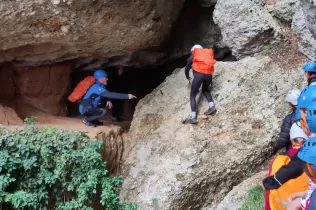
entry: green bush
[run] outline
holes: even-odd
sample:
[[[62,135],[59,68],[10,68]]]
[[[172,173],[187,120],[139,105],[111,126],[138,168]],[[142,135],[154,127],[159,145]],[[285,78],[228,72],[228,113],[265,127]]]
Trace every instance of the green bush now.
[[[111,177],[107,176],[106,166],[99,152],[102,148],[103,144],[98,141],[90,141],[87,136],[79,132],[66,131],[51,127],[43,128],[35,127],[32,119],[26,121],[27,125],[22,129],[9,130],[4,128],[0,128],[0,209],[51,209],[64,210],[77,209],[84,210],[93,209],[91,203],[96,200],[101,203],[104,208],[108,210],[132,210],[137,209],[136,205],[128,205],[120,204],[117,193],[117,188],[122,182],[122,177]]]
[[[243,205],[239,210],[257,210],[264,209],[264,191],[261,186],[257,186],[249,190],[247,199],[245,203]]]

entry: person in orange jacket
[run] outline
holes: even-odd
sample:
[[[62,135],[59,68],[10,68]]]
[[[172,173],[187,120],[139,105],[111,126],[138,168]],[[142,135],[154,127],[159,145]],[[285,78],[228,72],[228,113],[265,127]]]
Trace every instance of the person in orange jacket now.
[[[185,74],[186,78],[190,81],[189,72],[192,66],[193,72],[193,78],[190,95],[191,114],[191,118],[190,118],[185,121],[186,123],[195,124],[197,123],[197,114],[196,97],[202,84],[202,92],[206,98],[209,104],[209,109],[203,114],[208,115],[214,115],[217,111],[209,89],[209,87],[212,83],[212,76],[214,72],[214,64],[217,62],[214,58],[214,53],[213,49],[208,49],[204,48],[200,45],[194,45],[191,49],[191,55],[188,59],[185,69]]]

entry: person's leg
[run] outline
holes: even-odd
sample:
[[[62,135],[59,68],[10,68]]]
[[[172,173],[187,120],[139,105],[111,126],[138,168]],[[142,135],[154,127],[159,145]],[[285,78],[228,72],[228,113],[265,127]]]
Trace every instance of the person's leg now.
[[[124,100],[112,100],[112,106],[113,104],[112,111],[112,121],[122,121],[121,117],[120,119],[121,109],[121,105],[123,101]]]
[[[209,103],[212,102],[213,102],[212,96],[211,96],[210,92],[209,87],[212,83],[212,76],[210,75],[204,75],[204,78],[202,86],[202,91],[204,95]]]
[[[202,91],[207,100],[209,104],[209,109],[203,114],[207,115],[211,115],[216,113],[216,110],[214,102],[209,89],[209,86],[212,85],[212,75],[204,75],[204,78],[202,87]]]
[[[98,119],[102,118],[106,114],[106,110],[105,109],[94,107],[96,108],[91,108],[84,113],[84,116],[87,116],[84,118],[84,122],[86,125],[93,126],[94,126],[98,124],[100,125],[102,123],[98,122]]]
[[[196,101],[196,97],[200,87],[203,82],[203,75],[199,73],[195,72],[192,74],[194,74],[192,83],[191,88],[190,96],[191,114],[192,119],[196,119],[197,115],[196,117],[197,108]]]

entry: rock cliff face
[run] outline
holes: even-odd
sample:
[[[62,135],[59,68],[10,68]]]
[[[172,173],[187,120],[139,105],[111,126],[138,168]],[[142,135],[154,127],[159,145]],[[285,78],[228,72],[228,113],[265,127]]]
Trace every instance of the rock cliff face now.
[[[122,59],[116,56],[124,56],[125,63],[150,62],[150,60],[133,60],[137,53],[147,48],[159,47],[162,42],[169,34],[181,10],[184,0],[171,0],[167,1],[161,0],[116,0],[112,1],[106,0],[85,0],[81,1],[65,0],[50,0],[46,1],[42,0],[26,0],[24,1],[2,1],[0,4],[0,22],[1,26],[0,33],[0,62],[11,61],[23,62],[26,64],[38,64],[53,63],[67,60],[76,59],[77,64],[101,60],[105,63],[111,58],[113,60]]]
[[[0,3],[0,38],[0,62],[11,61],[25,65],[37,65],[50,64],[67,60],[73,60],[75,67],[90,68],[96,68],[103,65],[128,65],[139,66],[158,63],[168,58],[168,53],[173,50],[173,42],[165,42],[173,37],[178,44],[176,52],[171,52],[172,56],[177,57],[187,53],[192,44],[201,43],[208,47],[230,47],[237,58],[258,55],[266,46],[270,47],[282,42],[283,38],[287,39],[291,35],[290,24],[298,38],[301,51],[311,59],[315,59],[316,27],[315,19],[316,13],[315,1],[309,0],[204,0],[193,1],[177,0],[166,1],[162,0],[129,0],[125,1],[119,0],[110,1],[106,0],[81,1],[65,0],[39,0],[33,1],[28,0],[24,1],[5,1]],[[187,17],[178,23],[181,12]],[[174,35],[175,31],[178,31],[178,35]],[[215,5],[214,16],[213,10]]]
[[[299,43],[299,47],[300,51],[310,59],[315,60],[316,60],[316,20],[315,22],[316,16],[316,3],[315,1],[305,0],[301,0],[301,6],[295,14],[293,19],[292,26],[293,31],[297,34]]]
[[[106,127],[94,129],[92,137],[97,136],[105,142],[104,156],[108,163],[111,174],[118,174],[123,153],[123,173],[125,180],[121,193],[122,202],[135,202],[144,210],[166,209],[170,210],[212,208],[234,186],[243,180],[247,171],[261,164],[268,155],[267,144],[277,132],[281,118],[286,114],[284,96],[289,89],[303,87],[299,69],[304,61],[295,50],[298,46],[300,51],[310,59],[316,60],[316,0],[120,0],[84,0],[80,1],[68,0],[26,0],[22,1],[0,1],[0,103],[13,107],[16,111],[5,106],[0,106],[0,125],[20,125],[25,114],[25,107],[32,107],[44,124],[60,124],[65,128],[82,130],[86,129],[79,119],[56,118],[51,115],[67,115],[66,98],[70,91],[71,74],[75,68],[93,69],[110,65],[140,66],[156,64],[162,61],[188,54],[192,45],[199,43],[206,47],[226,48],[224,53],[230,49],[240,61],[224,63],[218,62],[215,68],[213,94],[218,110],[217,116],[206,118],[200,114],[199,124],[195,126],[180,124],[183,119],[189,116],[189,87],[184,77],[183,70],[177,70],[159,87],[138,103],[128,138],[123,140],[121,128],[116,127],[106,131]],[[282,48],[290,42],[291,46],[286,46],[280,57],[278,54],[263,58],[262,54],[270,54],[273,47]],[[199,113],[208,107],[204,100]],[[153,82],[149,76],[146,82]]]
[[[214,16],[215,23],[219,25],[223,37],[223,41],[230,47],[231,47],[234,55],[238,58],[243,58],[243,57],[256,55],[263,50],[264,46],[276,44],[280,38],[280,27],[277,23],[264,5],[264,2],[260,0],[255,1],[247,0],[218,0],[215,7]]]
[[[20,67],[12,65],[3,65],[0,69],[0,102],[14,107],[18,110],[24,111],[24,104],[31,105],[36,108],[50,114],[57,115],[61,115],[65,116],[67,113],[67,97],[70,90],[70,77],[72,70],[72,65],[66,62],[51,65],[47,65],[36,67]]]
[[[238,58],[243,58],[249,56],[255,56],[259,54],[267,48],[272,48],[281,43],[290,39],[293,35],[297,37],[299,50],[310,59],[315,60],[316,56],[316,5],[315,1],[309,0],[257,0],[253,1],[249,0],[218,0],[215,7],[214,16],[214,21],[220,28],[224,43],[232,49],[234,55]]]
[[[237,62],[218,62],[215,67],[214,85],[212,93],[219,112],[213,117],[205,118],[200,113],[197,126],[183,125],[180,121],[189,116],[189,86],[182,70],[178,69],[170,76],[154,91],[139,102],[136,109],[126,145],[124,160],[123,174],[125,181],[121,193],[122,201],[139,203],[140,209],[158,210],[167,209],[171,210],[188,209],[199,209],[205,206],[212,206],[223,198],[226,193],[235,185],[241,181],[247,172],[265,161],[268,155],[267,144],[278,131],[280,121],[286,112],[285,95],[289,89],[302,87],[303,78],[298,68],[301,63],[297,63],[286,70],[282,68],[268,57],[245,58]],[[203,100],[198,112],[201,113],[207,108],[207,103]]]

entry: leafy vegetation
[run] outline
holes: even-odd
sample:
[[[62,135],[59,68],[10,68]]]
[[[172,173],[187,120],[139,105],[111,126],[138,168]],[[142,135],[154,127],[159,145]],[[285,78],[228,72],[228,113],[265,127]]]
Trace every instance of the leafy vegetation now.
[[[137,209],[137,205],[120,204],[117,193],[117,188],[122,182],[122,177],[111,177],[107,176],[106,166],[99,152],[104,145],[98,141],[90,141],[87,136],[79,132],[66,131],[51,127],[43,128],[39,128],[34,125],[34,119],[27,119],[25,128],[21,129],[10,130],[0,127],[0,208],[5,209],[39,209],[43,210],[47,209],[68,210],[73,209],[88,210],[93,209],[91,204],[97,200],[106,210],[133,210]]]
[[[246,201],[243,205],[239,210],[255,210],[264,209],[264,192],[261,186],[257,186],[249,190],[248,197]]]

